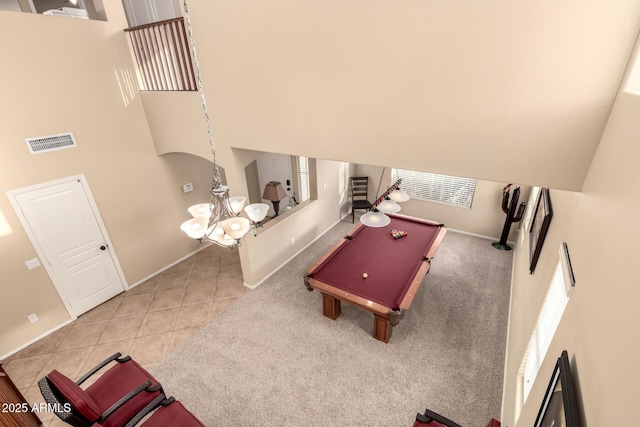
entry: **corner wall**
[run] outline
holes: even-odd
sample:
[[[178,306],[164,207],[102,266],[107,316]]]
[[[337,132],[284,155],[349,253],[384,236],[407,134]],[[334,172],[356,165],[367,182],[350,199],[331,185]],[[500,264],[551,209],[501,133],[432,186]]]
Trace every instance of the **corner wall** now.
[[[0,357],[9,353],[71,319],[44,268],[27,269],[25,262],[37,255],[6,195],[8,191],[84,173],[128,284],[133,285],[196,250],[193,242],[177,228],[188,216],[186,209],[195,199],[207,197],[210,177],[210,163],[187,155],[157,156],[135,81],[130,78],[135,74],[124,29],[127,25],[120,2],[106,2],[108,22],[26,13],[0,11],[0,37],[10,41],[3,45],[3,66],[0,71],[3,88],[0,104],[0,142],[2,149],[0,160],[0,267],[2,308],[0,312]],[[23,139],[72,131],[79,146],[75,148],[31,155]],[[194,182],[195,192],[183,195],[181,187],[188,180]],[[40,320],[32,325],[26,318],[35,312]]]
[[[282,218],[272,225],[268,222],[264,229],[259,229],[257,236],[247,236],[240,248],[240,254],[245,284],[251,287],[257,286],[273,272],[293,256],[325,232],[343,217],[346,213],[347,207],[344,195],[340,194],[340,171],[343,163],[316,159],[317,183],[317,199],[306,202],[296,207],[296,211],[287,213],[286,218]]]
[[[423,218],[444,223],[449,228],[472,234],[499,240],[506,216],[501,209],[502,199],[502,189],[507,184],[491,181],[477,180],[474,198],[471,208],[467,209],[415,199],[410,200],[401,204],[402,214]],[[372,203],[375,199],[383,168],[375,166],[357,164],[355,171],[355,176],[369,176],[369,197]],[[386,168],[380,187],[380,193],[384,192],[393,182],[391,168]],[[521,191],[518,204],[528,202],[530,187],[521,185]],[[508,240],[512,241],[516,239],[518,231],[524,220],[512,225]]]
[[[230,146],[250,150],[283,153],[381,166],[391,164],[407,169],[579,191],[604,128],[640,26],[640,2],[624,0],[594,2],[542,0],[526,4],[500,1],[458,2],[408,0],[398,4],[385,1],[326,1],[247,0],[242,2],[191,0],[189,5],[211,116],[215,119],[217,139]]]
[[[640,342],[635,337],[634,326],[640,324],[640,313],[636,308],[640,295],[640,289],[637,285],[638,232],[637,219],[640,215],[640,170],[637,166],[640,150],[638,139],[640,132],[640,95],[620,92],[617,99],[590,169],[581,194],[550,191],[554,214],[538,265],[533,275],[528,272],[528,237],[521,231],[515,256],[504,387],[502,424],[518,427],[530,427],[536,416],[556,360],[565,348],[569,353],[583,426],[629,425],[636,419],[637,395],[635,379],[640,378]],[[576,286],[540,370],[529,397],[516,423],[517,373],[550,280],[558,260],[558,248],[561,241],[567,241],[576,278]]]

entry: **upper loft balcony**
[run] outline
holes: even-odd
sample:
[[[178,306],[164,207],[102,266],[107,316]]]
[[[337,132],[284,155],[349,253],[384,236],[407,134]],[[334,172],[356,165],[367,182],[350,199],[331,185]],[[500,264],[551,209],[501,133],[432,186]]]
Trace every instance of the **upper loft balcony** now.
[[[140,89],[144,91],[196,91],[196,76],[189,47],[190,43],[185,29],[184,18],[180,17],[128,28],[125,30],[129,35],[137,66]]]
[[[208,146],[202,142],[206,140],[206,133],[202,119],[202,101],[198,93],[198,85],[202,84],[191,52],[192,40],[182,16],[163,20],[145,23],[125,29],[129,39],[136,69],[136,76],[157,155],[178,152],[192,154],[209,160],[211,156]]]
[[[3,0],[0,4],[0,10],[48,15],[57,16],[61,16],[69,18],[84,19],[107,21],[107,19],[102,0]]]
[[[409,11],[379,3],[362,6],[334,0],[319,14],[314,2],[296,3],[296,8],[282,8],[283,2],[249,9],[241,2],[219,3],[193,0],[192,22],[219,152],[229,152],[229,147],[264,152],[288,153],[377,165],[389,164],[390,147],[405,155],[393,155],[394,167],[570,190],[580,190],[621,85],[638,32],[637,14],[627,6],[603,15],[598,5],[565,4],[557,9],[515,10],[499,2],[489,2],[482,8],[462,11],[454,7],[437,8],[430,3],[416,2]],[[32,44],[49,47],[37,59],[47,56],[67,69],[69,61],[86,84],[124,74],[128,99],[140,97],[156,144],[166,146],[157,152],[192,151],[183,145],[199,145],[207,152],[206,135],[196,90],[139,90],[138,71],[125,28],[136,28],[125,16],[126,1],[103,2],[107,10],[108,22],[5,13],[5,31],[33,24],[43,36]],[[56,51],[62,40],[73,44],[75,49]],[[77,60],[81,52],[96,60],[91,64]],[[634,82],[625,90],[637,97],[638,85]],[[538,22],[559,22],[550,28],[541,28]]]

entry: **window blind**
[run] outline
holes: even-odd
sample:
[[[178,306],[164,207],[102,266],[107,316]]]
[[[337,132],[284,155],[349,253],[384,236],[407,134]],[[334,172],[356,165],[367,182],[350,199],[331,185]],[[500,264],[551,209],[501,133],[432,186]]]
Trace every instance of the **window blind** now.
[[[536,326],[533,332],[523,361],[524,389],[523,397],[525,402],[532,387],[540,367],[563,314],[569,299],[565,290],[564,276],[560,261],[557,266],[538,318]]]
[[[300,203],[309,199],[310,198],[309,181],[309,170],[308,157],[299,156],[296,158],[297,168],[298,190],[299,192],[297,201]]]
[[[393,180],[402,179],[402,183],[400,187],[413,198],[459,207],[470,209],[472,204],[475,191],[476,181],[475,179],[421,172],[398,169],[392,169]]]

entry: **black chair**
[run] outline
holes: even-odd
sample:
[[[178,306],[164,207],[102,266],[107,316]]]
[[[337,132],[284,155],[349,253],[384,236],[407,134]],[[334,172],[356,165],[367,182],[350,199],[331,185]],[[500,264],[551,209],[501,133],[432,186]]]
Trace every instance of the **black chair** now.
[[[169,426],[190,427],[207,427],[196,417],[178,401],[173,397],[167,398],[163,393],[151,402],[124,426],[127,427],[165,427]],[[103,427],[102,424],[96,423],[91,427]]]
[[[419,413],[416,415],[416,419],[412,427],[462,427],[453,421],[434,412],[426,408],[424,414]]]
[[[351,197],[352,203],[351,202],[352,215],[352,222],[355,223],[355,210],[363,210],[370,211],[372,204],[372,202],[368,200],[368,182],[369,180],[367,176],[363,177],[350,177],[350,184]]]
[[[453,421],[443,416],[426,408],[423,414],[419,413],[417,414],[413,427],[461,427],[460,425]],[[500,422],[494,419],[491,419],[486,427],[500,427]]]

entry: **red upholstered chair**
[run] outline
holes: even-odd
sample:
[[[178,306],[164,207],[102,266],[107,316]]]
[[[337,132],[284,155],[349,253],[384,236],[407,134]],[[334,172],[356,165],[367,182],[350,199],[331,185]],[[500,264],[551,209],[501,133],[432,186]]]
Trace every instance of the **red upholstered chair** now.
[[[136,362],[129,357],[121,357],[121,353],[117,353],[101,363],[75,382],[56,370],[52,371],[38,382],[42,395],[58,417],[68,424],[78,427],[89,427],[97,423],[104,427],[122,427],[133,418],[152,401],[161,395],[162,387],[153,377]],[[79,386],[111,362],[116,362],[99,376],[96,381],[85,389]]]
[[[423,415],[419,413],[416,415],[416,419],[412,427],[462,427],[453,421],[434,412],[426,409]],[[494,419],[491,419],[486,427],[500,427],[500,422]]]
[[[181,402],[176,401],[174,397],[165,398],[162,394],[152,402],[127,424],[125,427],[134,427],[139,425],[139,427],[207,427],[188,410],[184,406]],[[92,427],[103,427],[100,424],[96,424]]]

